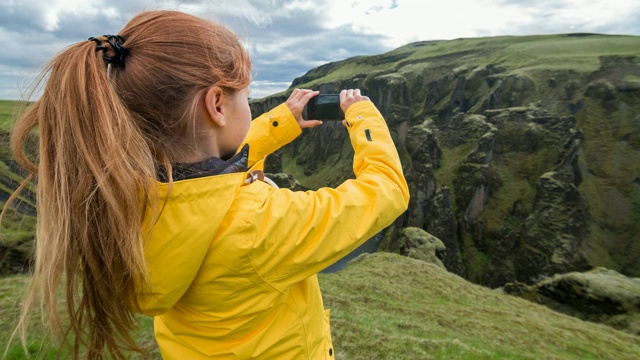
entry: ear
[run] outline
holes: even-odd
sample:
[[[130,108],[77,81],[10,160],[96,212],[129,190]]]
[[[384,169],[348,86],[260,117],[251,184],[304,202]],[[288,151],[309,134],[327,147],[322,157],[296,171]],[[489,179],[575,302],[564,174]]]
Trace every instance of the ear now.
[[[213,86],[207,90],[205,97],[205,105],[207,113],[209,117],[214,124],[219,127],[223,127],[227,124],[224,115],[224,93],[219,86]]]

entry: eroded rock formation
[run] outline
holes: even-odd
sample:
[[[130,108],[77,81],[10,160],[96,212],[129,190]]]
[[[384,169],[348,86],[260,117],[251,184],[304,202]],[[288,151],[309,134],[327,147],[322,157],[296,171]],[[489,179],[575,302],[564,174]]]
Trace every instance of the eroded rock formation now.
[[[382,250],[402,253],[402,232],[405,227],[418,227],[440,239],[447,249],[442,261],[447,269],[475,282],[498,288],[511,280],[529,283],[554,274],[605,266],[627,275],[640,276],[640,84],[640,53],[630,54],[629,45],[640,49],[640,38],[595,35],[578,37],[570,34],[534,37],[509,37],[414,43],[380,56],[360,57],[330,64],[312,70],[294,82],[294,86],[318,89],[324,92],[335,92],[343,88],[359,87],[376,103],[387,121],[402,159],[412,196],[409,210],[387,230]],[[307,132],[282,151],[283,171],[294,173],[302,185],[313,188],[325,185],[334,186],[353,175],[350,168],[351,153],[346,132],[337,124],[325,125]],[[263,111],[276,100],[286,99],[286,93],[251,104],[256,113]]]

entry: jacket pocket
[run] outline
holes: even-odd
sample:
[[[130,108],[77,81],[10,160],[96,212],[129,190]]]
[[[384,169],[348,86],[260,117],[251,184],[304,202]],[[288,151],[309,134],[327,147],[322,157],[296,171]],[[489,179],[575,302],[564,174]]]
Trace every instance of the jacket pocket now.
[[[335,352],[332,341],[330,323],[330,309],[326,309],[324,312],[324,322],[325,344],[325,359],[335,359]]]

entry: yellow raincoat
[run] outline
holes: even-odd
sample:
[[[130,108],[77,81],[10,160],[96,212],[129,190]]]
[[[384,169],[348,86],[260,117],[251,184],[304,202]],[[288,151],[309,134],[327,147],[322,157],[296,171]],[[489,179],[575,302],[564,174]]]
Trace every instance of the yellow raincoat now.
[[[316,191],[298,192],[275,188],[261,181],[246,184],[247,172],[204,177],[174,182],[167,199],[168,184],[157,183],[162,213],[145,245],[145,254],[151,285],[140,290],[138,302],[144,314],[155,316],[155,336],[164,359],[331,359],[335,358],[329,326],[329,311],[324,309],[316,274],[353,250],[373,235],[392,223],[407,208],[409,193],[396,150],[382,116],[371,102],[356,102],[346,113],[350,138],[355,151],[353,168],[358,179],[346,181],[335,189],[323,188]],[[246,142],[250,145],[249,164],[259,168],[265,156],[297,137],[302,131],[284,103],[253,121]],[[144,228],[149,229],[149,217]]]

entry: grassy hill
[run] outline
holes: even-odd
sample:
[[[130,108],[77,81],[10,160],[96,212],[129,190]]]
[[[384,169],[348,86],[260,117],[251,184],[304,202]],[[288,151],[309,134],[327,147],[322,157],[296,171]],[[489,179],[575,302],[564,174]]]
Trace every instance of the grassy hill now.
[[[9,132],[13,123],[13,117],[15,109],[16,102],[11,100],[0,100],[0,132]]]
[[[351,80],[358,76],[379,72],[397,71],[401,74],[418,74],[427,69],[438,71],[442,63],[455,63],[459,72],[464,67],[481,68],[487,66],[504,66],[509,73],[525,74],[540,82],[536,85],[545,86],[550,72],[566,70],[578,73],[590,73],[598,70],[600,66],[599,56],[636,56],[640,53],[636,47],[638,42],[638,36],[614,36],[598,34],[558,34],[554,35],[509,36],[479,38],[462,38],[449,41],[427,41],[412,43],[398,48],[382,55],[356,57],[327,64],[314,69],[295,81],[294,86],[314,88],[324,84]],[[626,81],[640,82],[640,77],[636,74],[630,74]]]
[[[599,324],[586,322],[554,312],[542,306],[483,287],[468,282],[431,264],[389,253],[377,253],[359,257],[340,272],[319,275],[326,307],[331,309],[332,334],[337,359],[581,359],[640,359],[640,338]],[[27,279],[23,276],[12,276],[0,280],[0,347],[4,348],[15,321],[21,288]],[[30,359],[54,359],[55,351],[34,325],[30,338],[30,348],[35,353]],[[160,359],[159,353],[154,345],[150,318],[143,318],[138,335],[139,343],[150,349],[147,357],[135,356],[131,358]],[[12,346],[9,359],[23,359],[18,345]]]

